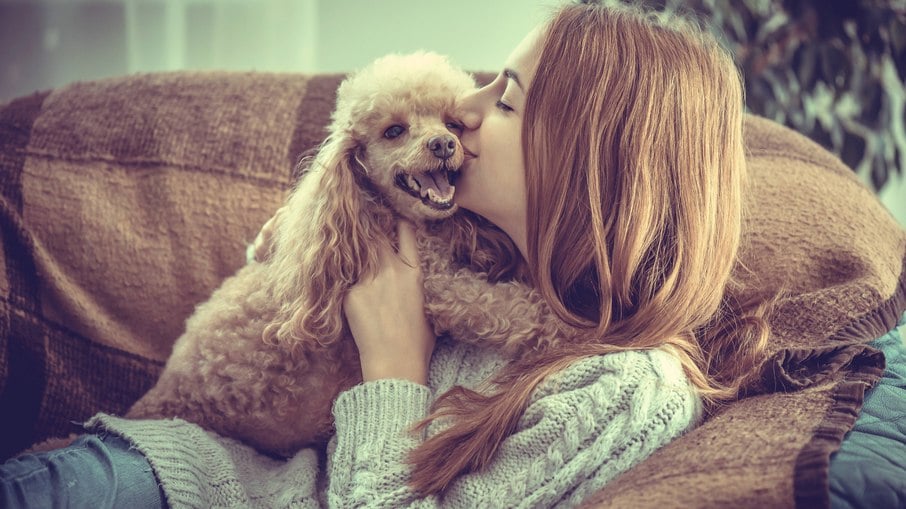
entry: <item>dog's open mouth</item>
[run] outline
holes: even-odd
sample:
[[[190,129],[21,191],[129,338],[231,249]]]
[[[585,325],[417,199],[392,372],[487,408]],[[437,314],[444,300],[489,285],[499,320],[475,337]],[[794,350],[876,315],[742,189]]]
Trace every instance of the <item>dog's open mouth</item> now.
[[[409,194],[419,199],[427,205],[438,210],[446,210],[453,207],[453,197],[455,190],[454,185],[458,171],[444,167],[415,174],[401,173],[396,175],[395,182],[398,186]]]

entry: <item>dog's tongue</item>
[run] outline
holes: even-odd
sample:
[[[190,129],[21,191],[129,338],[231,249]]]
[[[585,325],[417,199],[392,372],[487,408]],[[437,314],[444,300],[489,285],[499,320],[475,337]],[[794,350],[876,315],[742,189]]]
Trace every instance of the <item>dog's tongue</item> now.
[[[422,197],[427,196],[429,189],[433,189],[433,197],[445,201],[449,201],[452,197],[455,191],[455,187],[450,185],[445,174],[439,170],[412,175],[418,182],[421,188],[421,193]]]

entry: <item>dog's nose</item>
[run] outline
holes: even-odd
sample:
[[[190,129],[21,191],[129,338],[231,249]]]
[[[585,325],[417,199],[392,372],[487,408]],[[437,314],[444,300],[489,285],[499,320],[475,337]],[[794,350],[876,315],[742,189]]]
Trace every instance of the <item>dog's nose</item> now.
[[[435,136],[429,139],[427,143],[427,147],[437,158],[444,159],[448,159],[454,155],[456,147],[456,142],[454,136],[445,134],[446,135]]]

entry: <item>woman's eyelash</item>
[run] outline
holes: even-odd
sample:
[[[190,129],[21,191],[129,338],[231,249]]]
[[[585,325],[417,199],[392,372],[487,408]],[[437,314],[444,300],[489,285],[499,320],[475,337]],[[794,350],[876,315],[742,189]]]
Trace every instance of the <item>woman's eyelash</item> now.
[[[513,108],[499,100],[497,100],[495,106],[499,109],[506,112],[512,112]]]

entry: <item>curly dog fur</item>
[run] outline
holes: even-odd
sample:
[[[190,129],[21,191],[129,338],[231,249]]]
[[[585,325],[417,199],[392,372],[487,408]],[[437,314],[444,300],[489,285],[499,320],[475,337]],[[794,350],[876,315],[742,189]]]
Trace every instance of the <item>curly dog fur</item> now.
[[[457,98],[476,87],[472,78],[433,53],[382,57],[340,85],[328,137],[313,158],[303,164],[302,176],[273,222],[273,233],[261,262],[249,264],[227,280],[190,317],[157,384],[127,412],[129,418],[180,417],[273,454],[288,455],[303,447],[324,443],[332,431],[331,405],[338,393],[362,381],[356,346],[344,322],[342,304],[345,293],[360,278],[376,271],[379,246],[395,242],[395,226],[400,215],[415,221],[425,287],[426,312],[437,334],[449,334],[457,340],[495,344],[515,358],[574,339],[576,332],[555,317],[540,294],[512,278],[498,282],[506,274],[512,275],[518,260],[504,254],[517,252],[504,234],[476,216],[460,211],[451,200],[456,173],[464,158],[454,114]]]

